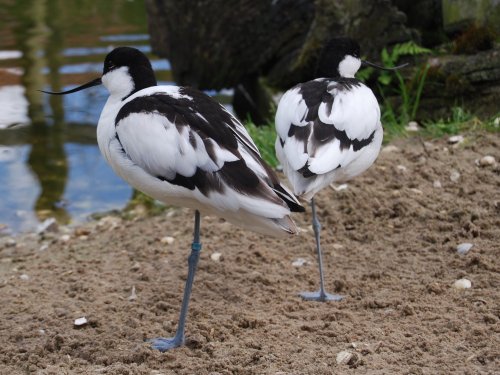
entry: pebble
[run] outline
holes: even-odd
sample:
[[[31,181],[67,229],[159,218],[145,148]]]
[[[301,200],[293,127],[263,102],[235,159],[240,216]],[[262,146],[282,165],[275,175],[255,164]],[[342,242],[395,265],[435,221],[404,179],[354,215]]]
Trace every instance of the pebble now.
[[[87,321],[86,317],[83,317],[75,319],[74,324],[74,326],[79,327],[86,325],[88,323],[88,319]]]
[[[399,190],[394,190],[391,192],[391,196],[395,198],[397,198],[401,197],[401,191]]]
[[[473,244],[471,243],[462,243],[458,245],[456,249],[458,253],[463,255],[468,253],[473,246]]]
[[[397,171],[402,172],[403,172],[403,173],[407,171],[407,167],[403,165],[399,165],[396,167]]]
[[[419,189],[413,188],[408,189],[413,193],[418,195],[422,195],[423,193],[423,191]]]
[[[215,252],[210,255],[211,260],[218,262],[219,261],[222,259],[222,253],[218,252]]]
[[[62,242],[68,242],[70,240],[71,236],[67,234],[63,235],[58,239]]]
[[[396,146],[392,145],[388,145],[388,146],[383,147],[381,151],[381,152],[385,153],[398,152],[401,150]]]
[[[348,364],[352,359],[354,355],[354,354],[349,351],[342,351],[337,354],[336,359],[337,364]]]
[[[76,228],[74,232],[75,236],[79,237],[83,236],[87,236],[91,233],[90,229],[86,228],[84,228],[78,227],[80,228]]]
[[[25,280],[26,281],[30,279],[29,275],[25,274],[22,274],[18,277],[22,280]]]
[[[17,243],[13,238],[8,238],[10,239],[7,239],[5,243],[5,247],[14,247],[18,244]]]
[[[442,185],[440,181],[439,180],[435,180],[433,183],[433,187],[436,188],[442,188]]]
[[[405,131],[415,132],[419,131],[419,126],[417,122],[415,121],[410,121],[407,125],[405,129],[407,130]]]
[[[496,161],[494,157],[490,155],[487,155],[483,157],[479,160],[479,165],[484,167],[487,166],[495,165]]]
[[[297,258],[296,260],[292,262],[292,266],[297,267],[301,267],[307,264],[309,262],[306,259],[302,258]]]
[[[130,268],[130,271],[134,271],[135,272],[140,270],[141,266],[139,262],[135,262]]]
[[[161,238],[160,242],[164,244],[169,244],[167,245],[173,244],[175,240],[174,237],[168,236],[164,236],[166,237]]]
[[[333,249],[338,250],[343,249],[344,247],[343,245],[339,244],[335,244],[331,245]]]
[[[448,143],[451,144],[459,144],[463,142],[464,141],[464,137],[461,135],[455,135],[448,138]]]
[[[340,191],[348,189],[348,184],[342,184],[337,186],[332,184],[331,187],[336,191]]]
[[[470,280],[463,278],[462,279],[456,280],[453,285],[454,288],[459,289],[467,289],[471,288],[472,285]]]
[[[453,182],[458,182],[458,179],[459,181],[461,175],[460,174],[457,170],[452,170],[450,173],[450,180]]]
[[[97,227],[102,228],[106,230],[113,230],[120,226],[122,222],[122,219],[118,217],[112,216],[105,216],[98,221]]]
[[[57,232],[59,228],[57,222],[55,218],[51,217],[52,218],[48,218],[38,225],[36,230],[38,234],[44,233],[47,232],[53,232],[53,233]]]
[[[128,298],[129,301],[133,301],[137,299],[136,290],[135,285],[133,285],[131,290],[131,294]]]

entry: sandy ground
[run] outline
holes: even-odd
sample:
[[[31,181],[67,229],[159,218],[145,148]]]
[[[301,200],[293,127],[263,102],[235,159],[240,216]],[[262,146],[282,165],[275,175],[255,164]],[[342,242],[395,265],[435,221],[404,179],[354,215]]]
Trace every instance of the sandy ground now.
[[[187,267],[186,260],[191,243],[193,213],[179,208],[160,216],[126,221],[112,216],[74,228],[0,239],[0,374],[443,374],[498,374],[500,370],[499,277],[500,235],[500,134],[472,134],[460,145],[449,145],[446,140],[424,142],[417,138],[399,141],[386,148],[372,169],[342,190],[326,189],[316,197],[322,222],[327,289],[347,296],[342,302],[317,303],[301,301],[296,292],[317,289],[318,277],[309,212],[294,217],[303,230],[299,237],[277,240],[246,232],[215,218],[202,218],[202,251],[190,307],[186,346],[164,354],[150,349],[143,339],[174,334]],[[472,282],[470,290],[453,288],[454,281],[465,278]],[[496,164],[481,166],[475,162],[487,154],[495,157]],[[460,255],[455,248],[462,243],[474,244],[468,253]],[[86,316],[88,323],[76,329],[74,320]],[[307,261],[303,266],[293,265],[300,257]],[[222,253],[219,260],[212,259],[215,252]]]

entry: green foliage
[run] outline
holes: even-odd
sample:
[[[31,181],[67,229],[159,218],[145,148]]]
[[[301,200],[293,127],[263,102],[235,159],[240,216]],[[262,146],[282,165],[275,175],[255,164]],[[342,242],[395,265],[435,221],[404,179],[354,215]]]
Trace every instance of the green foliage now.
[[[399,59],[403,56],[415,56],[419,55],[428,54],[432,52],[430,49],[425,48],[418,45],[412,41],[395,45],[390,52],[385,48],[382,50],[381,57],[384,66],[395,66]],[[394,76],[393,72],[386,71],[382,71],[378,78],[378,82],[383,85],[386,86],[390,85]],[[399,72],[396,72],[396,77],[398,76]]]
[[[430,137],[435,138],[441,137],[447,135],[452,135],[468,131],[487,130],[485,131],[500,132],[500,113],[485,121],[483,121],[461,107],[453,107],[451,110],[451,114],[446,118],[433,121],[424,122],[424,127],[423,134]]]
[[[275,168],[279,163],[276,157],[275,151],[275,147],[276,133],[273,125],[271,124],[257,126],[253,123],[247,120],[245,126],[251,137],[254,141],[261,154],[262,158],[270,165]]]
[[[382,116],[382,121],[389,137],[402,134],[406,125],[415,118],[420,102],[421,95],[423,90],[429,66],[426,64],[416,69],[411,77],[406,78],[398,71],[381,71],[377,78],[377,82],[380,94],[383,100],[381,104]],[[391,50],[384,48],[381,53],[381,58],[383,65],[388,67],[395,66],[402,56],[415,56],[429,53],[433,51],[418,45],[412,41],[395,45]],[[374,72],[373,67],[361,70],[357,77],[362,80],[367,80]],[[398,99],[396,104],[388,98],[395,97]]]

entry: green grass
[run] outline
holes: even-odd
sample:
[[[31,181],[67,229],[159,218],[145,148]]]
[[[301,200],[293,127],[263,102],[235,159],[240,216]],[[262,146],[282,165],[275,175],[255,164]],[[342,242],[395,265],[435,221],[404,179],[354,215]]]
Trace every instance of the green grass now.
[[[275,146],[276,134],[274,124],[270,124],[258,126],[248,121],[244,124],[247,130],[260,152],[262,157],[267,163],[273,167],[276,167],[279,163],[276,157],[275,150]]]
[[[446,118],[435,121],[428,121],[423,123],[423,127],[422,134],[430,138],[439,138],[448,135],[453,135],[465,132],[479,131],[500,132],[500,112],[486,120],[482,120],[461,107],[452,107],[450,115]]]

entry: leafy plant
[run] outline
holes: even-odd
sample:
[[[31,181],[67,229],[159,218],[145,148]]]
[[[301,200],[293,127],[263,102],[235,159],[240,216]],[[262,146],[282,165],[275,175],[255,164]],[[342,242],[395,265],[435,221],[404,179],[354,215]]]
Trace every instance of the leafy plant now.
[[[382,120],[388,130],[389,133],[393,135],[403,133],[405,127],[410,121],[415,119],[416,114],[420,104],[420,100],[429,67],[426,63],[414,72],[410,79],[405,79],[400,71],[381,71],[377,78],[377,82],[380,94],[383,100],[382,105]],[[381,53],[381,59],[385,67],[391,67],[396,65],[402,56],[413,56],[431,53],[432,51],[418,45],[412,41],[398,44],[390,49],[384,48]],[[362,80],[367,80],[374,72],[374,68],[366,68],[357,75]],[[394,104],[388,97],[398,97],[398,104]]]

